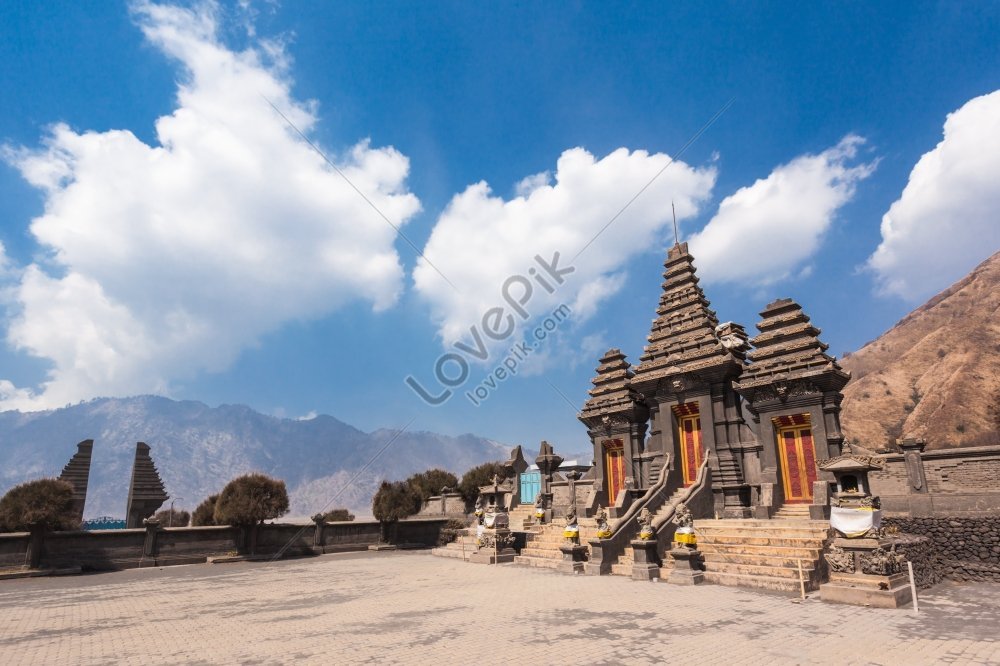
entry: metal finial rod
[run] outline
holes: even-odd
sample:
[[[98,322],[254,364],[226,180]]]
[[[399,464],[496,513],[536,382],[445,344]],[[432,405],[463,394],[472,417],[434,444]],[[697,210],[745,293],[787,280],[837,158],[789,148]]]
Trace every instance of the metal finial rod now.
[[[676,212],[673,200],[671,204],[673,216],[673,225],[675,237],[675,245],[679,245],[679,237],[676,216]]]

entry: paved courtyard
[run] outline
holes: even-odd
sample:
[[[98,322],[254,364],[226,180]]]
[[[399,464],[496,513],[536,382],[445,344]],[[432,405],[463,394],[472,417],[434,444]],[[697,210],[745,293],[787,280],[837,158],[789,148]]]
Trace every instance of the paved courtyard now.
[[[825,604],[811,598],[799,604],[786,597],[709,585],[690,588],[607,577],[575,576],[505,565],[493,568],[413,552],[337,555],[265,564],[200,565],[62,578],[0,581],[0,660],[3,664],[210,663],[403,663],[407,664],[480,663],[699,663],[744,664],[827,663],[850,664],[1000,663],[1000,585],[941,586],[921,597],[920,614]]]

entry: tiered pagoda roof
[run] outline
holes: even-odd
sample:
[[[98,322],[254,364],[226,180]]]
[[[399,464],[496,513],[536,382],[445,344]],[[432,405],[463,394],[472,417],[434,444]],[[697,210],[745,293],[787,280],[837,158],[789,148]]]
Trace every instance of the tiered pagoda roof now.
[[[589,390],[590,397],[586,402],[578,418],[582,420],[597,419],[614,414],[632,413],[636,408],[642,408],[643,397],[629,385],[633,374],[625,355],[616,347],[607,351],[601,359],[596,370],[597,374],[592,380],[593,388]]]
[[[58,478],[69,483],[73,486],[73,498],[74,510],[80,520],[82,521],[89,481],[89,475],[91,464],[93,444],[93,439],[83,440],[78,445],[78,450],[66,465]]]
[[[820,330],[811,324],[809,318],[793,299],[780,299],[771,303],[760,313],[762,318],[757,327],[760,332],[751,342],[755,349],[748,355],[751,362],[736,385],[738,389],[747,389],[772,383],[780,380],[815,379],[828,376],[833,384],[830,388],[837,390],[845,386],[851,375],[842,369],[833,357],[825,353],[829,346],[819,340]]]
[[[724,345],[717,331],[719,323],[715,312],[709,308],[710,303],[699,286],[692,257],[688,251],[687,243],[677,243],[669,250],[665,265],[663,290],[644,352],[636,369],[634,383],[654,382],[665,377],[736,363],[742,365],[745,334],[739,325],[727,323],[727,330],[734,340]]]

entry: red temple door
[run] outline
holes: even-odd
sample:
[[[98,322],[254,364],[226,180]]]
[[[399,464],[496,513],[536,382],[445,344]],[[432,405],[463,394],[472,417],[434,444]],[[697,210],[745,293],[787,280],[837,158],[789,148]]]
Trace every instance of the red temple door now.
[[[777,441],[782,472],[785,499],[786,503],[811,503],[813,496],[812,487],[817,478],[815,448],[809,414],[793,415],[774,419],[777,427]]]
[[[678,405],[673,408],[678,424],[678,445],[682,474],[682,480],[685,487],[689,486],[695,482],[703,457],[701,427],[699,409],[697,403],[687,403]]]
[[[605,441],[605,471],[609,505],[613,506],[619,493],[624,486],[625,472],[625,467],[623,441],[619,439]]]

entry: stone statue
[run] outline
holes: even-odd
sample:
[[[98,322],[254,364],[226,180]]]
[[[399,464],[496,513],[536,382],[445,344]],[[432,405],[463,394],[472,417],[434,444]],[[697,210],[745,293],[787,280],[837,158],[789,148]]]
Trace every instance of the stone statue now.
[[[672,521],[678,526],[675,531],[673,539],[675,548],[686,547],[689,549],[695,549],[697,544],[696,536],[693,525],[693,515],[687,506],[683,502],[676,505]]]
[[[606,538],[610,537],[612,533],[608,520],[607,510],[600,505],[599,504],[595,516],[595,520],[597,524],[597,529],[596,536],[599,538]]]
[[[482,525],[484,520],[485,508],[485,498],[480,494],[476,500],[474,514],[477,520],[477,524]]]
[[[691,512],[684,503],[680,503],[676,507],[672,521],[680,527],[689,528],[693,528],[693,517]]]
[[[563,532],[563,536],[566,541],[570,543],[577,543],[579,538],[579,529],[576,509],[574,505],[570,505],[565,515],[565,526]]]
[[[571,506],[567,510],[565,517],[565,526],[577,526],[577,514],[575,506]]]
[[[655,536],[655,532],[651,522],[653,517],[650,511],[645,507],[639,512],[638,519],[640,526],[639,540],[652,540]]]
[[[838,546],[834,546],[824,556],[832,571],[840,573],[854,573],[855,569],[854,556]]]

